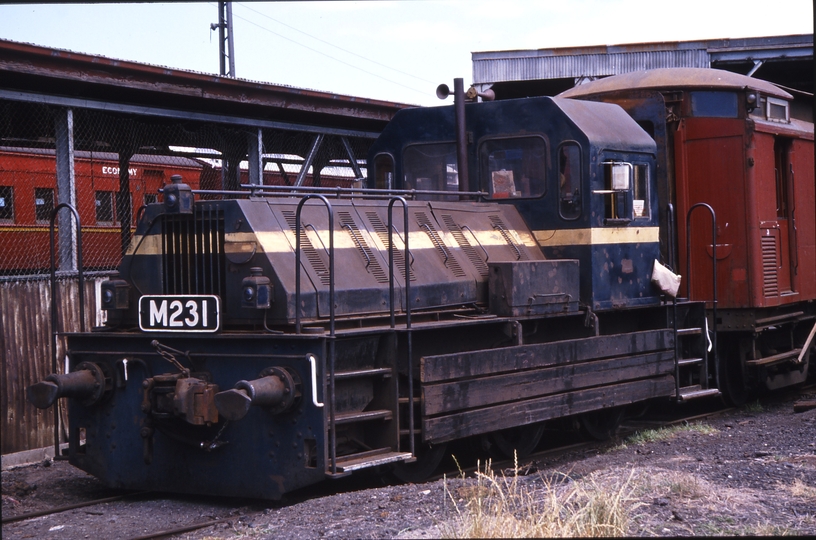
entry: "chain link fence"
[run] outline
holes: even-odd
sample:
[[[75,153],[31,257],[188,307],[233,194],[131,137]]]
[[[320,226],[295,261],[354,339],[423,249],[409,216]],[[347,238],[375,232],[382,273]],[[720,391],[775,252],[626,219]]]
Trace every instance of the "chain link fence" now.
[[[107,273],[117,268],[143,205],[162,201],[161,189],[176,174],[195,189],[208,191],[198,197],[215,198],[229,196],[212,192],[222,190],[234,191],[251,181],[265,185],[351,187],[354,180],[365,174],[365,158],[372,138],[338,135],[338,130],[304,127],[303,131],[251,127],[229,123],[229,119],[217,123],[177,117],[147,116],[0,99],[0,281],[41,279],[50,274],[50,224],[53,211],[60,203],[69,203],[76,209],[81,226],[81,263],[87,273]],[[77,257],[58,253],[66,243],[77,242],[70,210],[62,209],[55,223],[55,265],[60,274],[76,272]],[[255,169],[262,178],[251,179],[250,159],[262,164]]]

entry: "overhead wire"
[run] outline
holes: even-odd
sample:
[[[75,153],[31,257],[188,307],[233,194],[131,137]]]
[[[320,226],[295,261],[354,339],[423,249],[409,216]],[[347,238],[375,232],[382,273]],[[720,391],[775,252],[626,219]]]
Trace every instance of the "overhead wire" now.
[[[254,12],[279,24],[313,39],[364,60],[409,77],[431,84],[435,84],[435,82],[423,78],[387,65],[361,55],[312,35],[264,13],[251,8],[245,4],[240,3],[236,3],[244,8]]]
[[[326,57],[330,59],[367,74],[393,84],[423,95],[427,95],[428,91],[424,91],[406,85],[360,67],[313,48],[263,26],[251,20],[236,14],[233,10],[233,16],[276,36],[291,42],[315,53]]]

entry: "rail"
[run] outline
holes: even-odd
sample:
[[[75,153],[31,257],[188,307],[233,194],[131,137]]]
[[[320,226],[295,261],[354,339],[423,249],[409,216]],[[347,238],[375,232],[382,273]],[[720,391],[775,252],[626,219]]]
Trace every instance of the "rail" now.
[[[411,454],[415,456],[414,411],[412,345],[410,290],[410,266],[408,205],[403,197],[394,197],[389,202],[388,211],[389,289],[390,313],[390,323],[392,330],[396,327],[395,314],[395,301],[394,282],[393,207],[396,202],[400,202],[403,206],[404,230],[404,238],[403,242],[405,252],[404,259],[405,269],[404,278],[406,325],[408,388],[409,441]],[[399,436],[396,443],[399,451]],[[397,388],[397,399],[399,399],[399,392]]]
[[[323,202],[326,207],[328,215],[329,249],[329,294],[330,330],[328,343],[329,373],[330,432],[330,444],[331,450],[330,454],[332,474],[337,474],[336,426],[335,373],[335,282],[334,223],[332,206],[326,198],[319,194],[310,194],[303,197],[297,206],[296,215],[296,261],[295,270],[296,274],[295,309],[295,328],[296,334],[302,334],[301,321],[301,219],[303,206],[309,199],[318,199]]]
[[[76,209],[68,203],[60,203],[51,213],[49,230],[50,250],[50,281],[51,297],[50,312],[52,341],[51,346],[52,373],[57,373],[57,320],[55,240],[54,235],[56,218],[60,210],[66,208],[70,210],[74,217],[77,231],[77,257],[80,331],[85,333],[85,326],[84,277],[82,259],[82,232],[80,218]],[[54,431],[55,459],[61,459],[59,435],[60,429],[59,400],[54,401]]]
[[[424,195],[439,195],[451,197],[489,197],[490,193],[483,191],[449,191],[445,190],[389,189],[345,187],[297,186],[264,185],[250,184],[240,184],[241,190],[191,190],[195,194],[241,196],[289,197],[293,195],[304,194],[321,194],[336,198],[351,197],[358,197],[389,200],[394,197],[408,197],[413,199],[417,196]]]
[[[691,206],[687,213],[686,220],[686,261],[687,289],[689,298],[691,298],[691,218],[693,211],[699,207],[707,208],[711,216],[712,226],[712,275],[713,287],[712,292],[713,296],[712,301],[713,345],[712,343],[715,372],[715,381],[717,388],[720,388],[720,381],[717,345],[717,275],[716,236],[717,227],[716,224],[716,215],[714,209],[706,203],[700,202]],[[704,361],[704,376],[707,384],[708,379],[708,361]],[[703,329],[707,333],[708,329]]]

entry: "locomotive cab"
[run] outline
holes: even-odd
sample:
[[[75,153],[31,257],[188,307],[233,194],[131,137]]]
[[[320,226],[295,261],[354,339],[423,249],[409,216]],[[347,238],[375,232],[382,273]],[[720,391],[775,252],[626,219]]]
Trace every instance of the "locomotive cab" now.
[[[618,106],[545,97],[465,105],[468,179],[458,177],[453,107],[400,110],[369,152],[369,186],[384,189],[433,189],[422,197],[434,200],[459,199],[458,191],[478,192],[478,199],[516,206],[548,259],[577,259],[582,270],[580,281],[580,302],[596,311],[657,304],[661,293],[651,282],[652,265],[659,256],[658,220],[655,166],[656,148],[652,138]]]

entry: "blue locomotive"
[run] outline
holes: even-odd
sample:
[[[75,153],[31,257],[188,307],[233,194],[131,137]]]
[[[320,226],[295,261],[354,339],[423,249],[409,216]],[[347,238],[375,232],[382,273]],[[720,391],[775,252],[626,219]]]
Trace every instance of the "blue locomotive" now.
[[[108,315],[106,326],[66,336],[70,372],[52,375],[27,389],[30,401],[42,408],[68,397],[70,462],[113,487],[275,499],[294,489],[370,467],[394,467],[400,478],[418,478],[434,470],[450,441],[474,437],[486,438],[502,452],[525,454],[537,445],[547,420],[575,417],[593,436],[607,436],[629,404],[717,395],[714,370],[707,352],[704,302],[672,301],[677,289],[654,284],[660,257],[654,141],[618,105],[553,98],[467,103],[459,87],[455,106],[401,110],[370,149],[366,188],[302,192],[252,186],[241,196],[201,199],[179,179],[165,189],[162,202],[147,206],[117,276],[102,284],[101,302]]]

